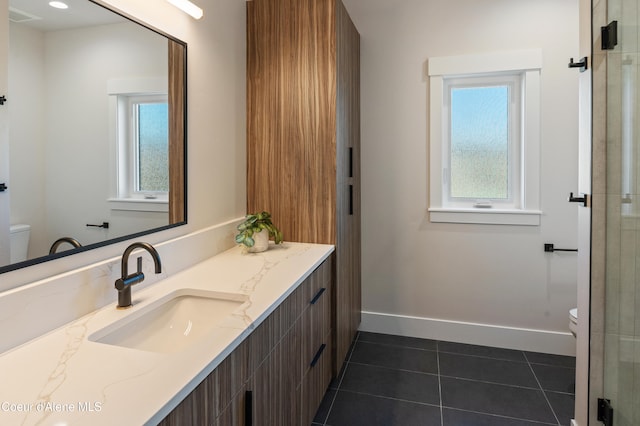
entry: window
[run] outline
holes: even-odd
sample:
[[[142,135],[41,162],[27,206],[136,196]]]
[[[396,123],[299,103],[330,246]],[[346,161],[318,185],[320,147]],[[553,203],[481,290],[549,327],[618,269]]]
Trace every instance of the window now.
[[[109,200],[112,210],[126,210],[168,212],[169,172],[169,145],[168,100],[165,87],[152,79],[130,80],[114,80],[109,82],[109,97],[111,116],[111,137],[113,141],[113,179],[112,196]]]
[[[535,225],[540,222],[539,199],[539,100],[540,51],[529,51],[488,55],[436,58],[429,59],[430,99],[430,220],[436,222],[449,222]]]
[[[130,126],[131,130],[130,140],[126,142],[130,144],[132,163],[130,197],[154,198],[160,195],[166,195],[169,189],[168,176],[168,105],[166,97],[153,97],[144,96],[128,98],[128,113],[131,120]]]
[[[520,163],[519,159],[521,95],[520,74],[500,76],[488,76],[445,79],[445,121],[447,134],[444,139],[444,152],[446,157],[444,183],[447,205],[460,207],[495,206],[514,208],[519,207],[519,179]]]
[[[118,118],[118,150],[120,154],[118,160],[118,198],[123,199],[151,200],[156,199],[166,200],[168,192],[168,103],[166,95],[119,95],[117,100]]]

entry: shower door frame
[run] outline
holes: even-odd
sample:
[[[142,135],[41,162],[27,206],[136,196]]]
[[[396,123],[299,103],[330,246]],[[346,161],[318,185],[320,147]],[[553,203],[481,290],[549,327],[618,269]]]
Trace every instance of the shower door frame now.
[[[0,20],[5,24],[0,27],[0,96],[7,96],[8,88],[8,51],[9,45],[8,4],[8,0],[0,0]],[[9,186],[9,134],[8,101],[4,105],[0,105],[0,184],[5,183]],[[10,238],[9,230],[10,224],[9,189],[0,192],[0,265],[8,263],[10,259]]]

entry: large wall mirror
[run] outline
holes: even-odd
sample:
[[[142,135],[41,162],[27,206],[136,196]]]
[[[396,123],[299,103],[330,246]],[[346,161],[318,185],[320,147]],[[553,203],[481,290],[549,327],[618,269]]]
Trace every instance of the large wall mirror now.
[[[68,9],[53,8],[45,0],[9,0],[9,87],[6,106],[9,118],[9,148],[10,258],[0,260],[0,273],[186,223],[185,135],[186,113],[186,44],[167,35],[136,22],[89,0],[64,0]]]

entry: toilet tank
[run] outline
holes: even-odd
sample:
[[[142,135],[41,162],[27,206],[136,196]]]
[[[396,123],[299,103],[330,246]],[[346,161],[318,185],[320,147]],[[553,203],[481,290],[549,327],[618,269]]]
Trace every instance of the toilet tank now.
[[[30,225],[23,224],[10,225],[10,262],[13,263],[19,262],[27,260],[28,249],[30,233]]]

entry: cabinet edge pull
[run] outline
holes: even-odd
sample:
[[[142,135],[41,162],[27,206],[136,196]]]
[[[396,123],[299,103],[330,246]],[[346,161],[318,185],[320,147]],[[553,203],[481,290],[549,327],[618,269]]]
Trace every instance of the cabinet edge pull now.
[[[353,185],[349,185],[349,215],[353,215],[354,211],[353,194]]]
[[[244,425],[247,426],[252,426],[252,416],[253,412],[252,399],[252,391],[246,391],[245,394],[245,420]]]
[[[323,286],[312,299],[310,302],[311,305],[314,305],[326,290],[325,286],[324,288]]]
[[[310,364],[310,367],[314,367],[316,365],[320,358],[323,352],[326,347],[326,344],[323,343],[318,350]]]

